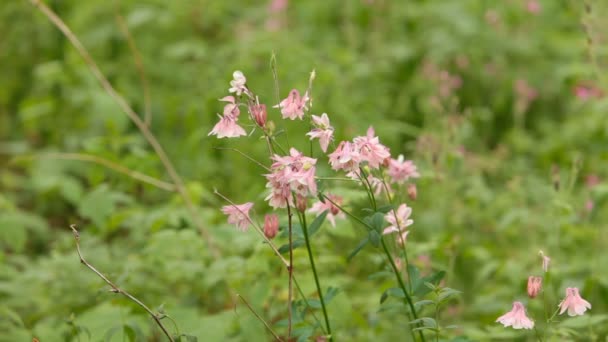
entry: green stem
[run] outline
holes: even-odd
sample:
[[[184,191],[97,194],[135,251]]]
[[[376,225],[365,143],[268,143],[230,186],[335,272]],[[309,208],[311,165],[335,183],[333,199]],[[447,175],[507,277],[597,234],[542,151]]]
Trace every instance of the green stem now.
[[[321,286],[320,285],[319,279],[315,264],[309,237],[305,214],[301,214],[302,222],[302,226],[303,230],[310,263],[313,273],[316,286],[321,304],[328,335],[329,337],[329,341],[333,341],[333,337],[332,334],[328,315]]]

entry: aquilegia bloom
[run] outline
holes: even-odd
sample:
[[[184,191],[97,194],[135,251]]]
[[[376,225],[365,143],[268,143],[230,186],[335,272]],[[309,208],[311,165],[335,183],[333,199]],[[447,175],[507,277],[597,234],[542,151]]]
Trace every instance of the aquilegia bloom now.
[[[389,163],[388,173],[394,183],[402,184],[410,178],[416,178],[420,176],[418,172],[415,164],[410,160],[404,160],[403,155],[399,155],[397,159],[391,159]]]
[[[253,206],[253,202],[249,202],[239,205],[229,205],[222,207],[222,212],[228,216],[228,224],[235,224],[240,231],[246,231],[251,223],[251,220],[249,216],[249,211]]]
[[[559,315],[564,313],[567,309],[569,316],[583,315],[586,310],[591,308],[591,304],[585,300],[580,296],[578,288],[566,288],[566,296],[559,305],[560,309]]]
[[[338,218],[345,219],[345,215],[338,207],[328,200],[324,198],[323,201],[319,201],[314,204],[308,211],[312,213],[316,213],[318,217],[322,212],[328,211],[326,218],[331,223],[332,227],[335,227],[335,219]],[[341,206],[343,200],[342,197],[331,194],[325,195],[332,201],[337,204]]]
[[[308,109],[307,107],[307,103],[309,99],[307,92],[301,97],[297,89],[292,89],[289,94],[288,97],[281,101],[279,105],[273,107],[277,108],[277,107],[281,109],[281,113],[284,119],[287,118],[294,120],[297,118],[302,119],[304,115],[304,111]]]
[[[309,195],[315,195],[317,191],[315,176],[316,169],[315,165],[317,160],[313,158],[306,157],[300,152],[291,147],[289,156],[283,156],[275,155],[271,158],[275,161],[271,166],[271,173],[266,175],[268,182],[266,187],[271,188],[271,193],[265,198],[269,201],[269,205],[275,208],[283,208],[288,204],[293,206],[292,191],[298,196],[305,197]]]
[[[329,119],[326,113],[323,113],[321,117],[312,114],[312,120],[315,127],[309,132],[306,135],[310,136],[310,139],[318,138],[322,151],[325,153],[329,144],[333,137],[334,128],[330,124]]]
[[[411,215],[412,209],[404,203],[400,205],[396,213],[392,210],[384,216],[386,220],[391,225],[384,229],[383,234],[389,234],[395,232],[402,232],[407,227],[411,225],[414,221],[408,217]]]
[[[512,326],[515,329],[532,329],[534,326],[534,322],[526,316],[525,307],[521,302],[515,301],[511,311],[499,317],[496,321],[502,324],[506,327]]]
[[[237,124],[237,120],[235,116],[229,114],[221,117],[220,121],[216,124],[212,130],[208,135],[217,135],[218,138],[231,138],[236,137],[243,136],[247,135],[245,131],[242,127]]]
[[[369,127],[366,136],[355,137],[353,141],[360,153],[361,159],[363,161],[367,161],[370,168],[377,169],[388,158],[390,158],[390,152],[388,148],[380,143],[378,138],[375,134],[373,127]]]
[[[233,79],[234,80],[230,81],[230,85],[229,92],[232,93],[236,93],[237,96],[240,96],[242,93],[247,91],[247,89],[245,85],[246,83],[246,78],[242,72],[237,70],[238,71],[234,71],[233,75]]]
[[[532,276],[531,275],[528,279],[527,288],[528,296],[531,298],[535,298],[541,290],[542,288],[542,277]]]

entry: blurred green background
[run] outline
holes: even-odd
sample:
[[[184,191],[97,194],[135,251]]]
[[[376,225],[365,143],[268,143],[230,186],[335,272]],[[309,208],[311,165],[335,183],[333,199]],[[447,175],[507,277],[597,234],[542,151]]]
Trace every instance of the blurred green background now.
[[[554,340],[606,340],[608,328],[607,224],[608,99],[605,95],[608,49],[607,4],[602,0],[588,1],[559,0],[268,1],[99,1],[55,0],[46,2],[72,28],[112,84],[142,116],[148,106],[139,70],[146,74],[151,127],[181,176],[220,254],[213,256],[178,194],[145,184],[94,162],[72,160],[63,152],[95,156],[166,181],[170,180],[158,158],[137,129],[99,85],[72,45],[28,0],[0,2],[0,332],[0,341],[126,341],[162,341],[159,330],[140,308],[112,293],[94,274],[79,264],[69,224],[76,223],[81,231],[83,253],[91,263],[151,307],[161,307],[177,322],[180,332],[199,337],[199,341],[270,341],[262,324],[235,297],[239,294],[280,331],[286,315],[287,281],[281,265],[253,231],[243,234],[227,224],[219,209],[225,202],[213,195],[214,187],[238,203],[254,201],[259,218],[266,210],[263,170],[237,153],[217,147],[236,148],[267,164],[265,145],[255,137],[221,140],[207,136],[217,119],[234,70],[242,70],[263,104],[277,104],[270,59],[276,54],[280,99],[292,88],[306,89],[310,71],[315,69],[313,114],[329,113],[339,141],[363,134],[371,124],[395,157],[400,153],[416,162],[423,177],[418,182],[418,199],[412,203],[414,223],[407,251],[422,270],[447,270],[446,285],[464,292],[440,313],[442,324],[459,326],[442,336],[447,340],[533,340],[535,332],[517,332],[493,322],[517,300],[523,300],[532,315],[541,311],[541,302],[526,299],[525,286],[528,275],[541,275],[539,249],[552,258],[551,281],[544,285],[551,305],[557,305],[566,287],[577,286],[593,307],[590,315],[555,323]],[[370,246],[350,262],[346,257],[362,237],[354,223],[342,220],[335,229],[326,225],[313,243],[323,284],[342,289],[329,307],[337,341],[406,340],[410,337],[405,317],[380,310],[379,297],[394,279],[370,276],[387,266],[379,252]],[[315,290],[304,249],[295,251],[296,268],[304,293],[314,297]],[[288,127],[294,146],[308,146],[303,135],[310,127],[300,122],[281,122],[278,111],[271,110],[270,119]],[[363,195],[345,187],[335,191],[355,205]],[[139,53],[133,54],[127,34],[131,35]]]

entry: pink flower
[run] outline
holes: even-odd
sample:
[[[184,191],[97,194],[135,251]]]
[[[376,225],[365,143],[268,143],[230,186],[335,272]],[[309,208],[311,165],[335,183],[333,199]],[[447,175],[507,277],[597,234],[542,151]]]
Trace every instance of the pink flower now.
[[[321,117],[312,114],[312,120],[315,127],[309,132],[306,135],[310,136],[310,139],[318,138],[322,151],[325,153],[329,144],[329,143],[333,138],[334,127],[330,126],[330,122],[328,117],[326,113],[323,113]]]
[[[265,126],[267,119],[267,114],[266,105],[264,104],[254,104],[250,107],[250,111],[253,118],[256,123],[259,126],[263,128]]]
[[[225,137],[230,138],[237,137],[246,135],[245,130],[236,123],[237,119],[233,115],[229,114],[221,117],[220,121],[216,124],[212,130],[208,135],[217,135],[218,138],[223,138]]]
[[[228,216],[228,224],[235,224],[239,230],[243,231],[247,230],[251,222],[249,215],[249,210],[252,208],[253,204],[252,202],[248,202],[240,205],[229,205],[222,207],[222,212]]]
[[[277,107],[281,109],[281,113],[284,119],[287,118],[294,120],[297,118],[302,119],[304,115],[304,111],[308,109],[307,107],[308,97],[308,93],[305,93],[303,97],[301,97],[297,89],[292,89],[289,94],[288,97],[281,101],[279,105],[273,107],[277,108]]]
[[[398,244],[402,246],[406,243],[407,237],[410,232],[406,230],[397,235],[396,240]]]
[[[328,155],[330,164],[333,170],[344,170],[348,172],[354,171],[358,171],[359,165],[361,159],[359,151],[354,144],[347,141],[342,141],[338,146],[335,151]]]
[[[417,188],[415,184],[412,183],[408,185],[407,192],[410,199],[415,201],[417,197]]]
[[[529,13],[536,14],[540,13],[541,9],[541,7],[540,3],[536,0],[528,0],[526,4],[526,8]]]
[[[566,296],[559,305],[560,309],[559,315],[563,314],[567,309],[568,313],[568,316],[572,316],[583,315],[587,309],[591,309],[591,304],[585,300],[580,296],[578,288],[566,288]]]
[[[384,229],[383,234],[389,234],[395,232],[402,232],[415,221],[409,218],[413,210],[404,203],[400,205],[396,213],[392,210],[384,216],[385,218],[391,225]]]
[[[529,276],[528,280],[527,287],[528,296],[531,298],[535,298],[541,290],[542,288],[542,277]]]
[[[326,218],[331,223],[332,227],[336,227],[335,218],[345,219],[345,215],[338,207],[328,200],[324,199],[323,201],[319,201],[314,204],[308,211],[311,213],[316,213],[319,217],[323,212],[328,211]],[[342,197],[335,195],[331,194],[327,194],[327,197],[336,204],[341,205],[343,201]]]
[[[551,258],[549,257],[544,255],[543,251],[542,250],[538,252],[541,257],[542,261],[542,267],[544,271],[544,272],[548,272],[549,264],[550,266]]]
[[[240,114],[240,109],[238,108],[238,104],[236,104],[235,99],[233,96],[225,96],[225,97],[219,100],[219,101],[228,102],[228,104],[224,106],[223,114],[224,116],[229,115],[234,116],[232,117],[237,118]]]
[[[271,193],[266,197],[271,207],[278,208],[286,207],[288,204],[293,206],[292,191],[297,195],[304,197],[311,195],[315,195],[317,190],[315,181],[316,163],[316,159],[312,158],[306,157],[300,152],[291,147],[289,156],[283,156],[275,155],[271,158],[275,161],[271,166],[271,173],[266,175],[268,182],[266,187],[271,188]]]
[[[515,301],[511,311],[499,317],[496,321],[502,324],[506,327],[512,326],[515,329],[532,329],[534,326],[534,322],[526,316],[525,307],[521,302]]]
[[[279,224],[278,217],[276,214],[271,214],[269,215],[265,215],[264,226],[264,235],[269,239],[271,239],[275,237],[278,232],[279,228]]]
[[[233,79],[234,80],[230,81],[230,85],[229,92],[232,93],[236,93],[237,96],[240,96],[243,92],[247,93],[247,89],[245,85],[246,83],[246,78],[242,72],[237,70],[238,71],[234,71],[233,75]]]
[[[383,163],[385,159],[390,158],[390,153],[388,148],[379,142],[379,138],[375,136],[375,133],[373,127],[369,127],[368,131],[366,136],[355,137],[353,141],[356,147],[360,152],[361,161],[367,161],[370,168],[377,169]]]
[[[397,159],[391,159],[389,163],[388,173],[391,178],[393,182],[401,184],[408,180],[410,178],[418,178],[420,175],[417,170],[416,165],[410,160],[404,160],[403,155],[399,155]]]

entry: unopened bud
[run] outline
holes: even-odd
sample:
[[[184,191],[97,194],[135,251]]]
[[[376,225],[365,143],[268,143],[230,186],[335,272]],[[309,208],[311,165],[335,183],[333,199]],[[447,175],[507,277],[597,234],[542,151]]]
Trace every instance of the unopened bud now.
[[[267,119],[267,114],[266,105],[264,104],[255,104],[250,107],[250,111],[253,117],[255,122],[261,127],[265,127]]]
[[[528,280],[527,287],[528,296],[531,298],[535,298],[541,290],[542,286],[542,277],[529,276]]]
[[[411,183],[408,186],[407,191],[408,195],[411,200],[416,200],[417,198],[417,188],[415,184]]]
[[[277,234],[279,229],[279,225],[278,216],[275,214],[271,214],[269,215],[265,215],[264,226],[264,235],[269,239],[270,239],[274,238]]]
[[[303,196],[299,195],[297,195],[296,198],[296,209],[301,212],[303,213],[306,211],[307,207],[307,198]]]

